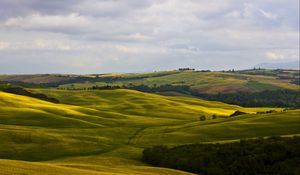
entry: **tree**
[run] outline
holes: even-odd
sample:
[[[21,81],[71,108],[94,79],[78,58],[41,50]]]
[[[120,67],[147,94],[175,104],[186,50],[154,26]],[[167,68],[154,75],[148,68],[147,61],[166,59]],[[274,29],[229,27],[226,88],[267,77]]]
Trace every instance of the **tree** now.
[[[201,115],[200,117],[200,121],[205,121],[206,120],[206,116],[205,115]]]
[[[217,118],[216,114],[213,114],[212,117],[212,119],[216,119]]]

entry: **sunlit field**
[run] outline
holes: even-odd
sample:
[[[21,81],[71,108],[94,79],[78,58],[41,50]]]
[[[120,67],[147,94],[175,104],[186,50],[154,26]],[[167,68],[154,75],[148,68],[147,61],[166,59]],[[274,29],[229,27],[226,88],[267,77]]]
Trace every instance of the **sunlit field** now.
[[[189,174],[173,170],[151,167],[141,162],[141,153],[144,148],[156,145],[166,145],[173,146],[185,144],[198,143],[230,142],[245,138],[266,137],[276,135],[282,135],[287,136],[299,134],[299,110],[283,110],[283,108],[246,108],[219,102],[207,101],[196,98],[183,96],[165,96],[124,89],[112,90],[72,90],[36,89],[30,89],[31,92],[42,93],[60,100],[61,104],[56,104],[29,97],[2,92],[0,92],[0,116],[1,120],[0,139],[1,174],[38,174],[42,173],[49,174],[159,174]],[[236,117],[228,117],[237,110],[247,113]],[[200,115],[204,115],[208,118],[204,121],[198,120]],[[275,110],[269,114],[255,114],[259,112],[270,111]],[[211,117],[215,115],[215,120]]]

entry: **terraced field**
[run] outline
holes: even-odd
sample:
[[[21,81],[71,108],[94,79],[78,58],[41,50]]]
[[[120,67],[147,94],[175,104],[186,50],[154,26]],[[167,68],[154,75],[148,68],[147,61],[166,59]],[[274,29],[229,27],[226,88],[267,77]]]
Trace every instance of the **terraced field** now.
[[[162,144],[172,146],[184,144],[203,142],[224,142],[236,140],[243,138],[264,137],[275,135],[292,135],[299,134],[299,110],[285,110],[278,108],[245,108],[218,102],[207,101],[196,98],[177,96],[165,96],[121,89],[117,90],[99,90],[95,91],[40,89],[27,89],[35,93],[39,92],[60,100],[61,104],[56,104],[28,97],[0,92],[0,174],[10,175],[15,174],[120,174],[188,174],[188,173],[167,169],[151,167],[142,163],[140,159],[143,148]],[[249,114],[233,117],[227,117],[238,110]],[[256,114],[256,113],[270,110],[278,111],[270,114]],[[207,116],[207,121],[199,121],[200,114]],[[218,119],[211,119],[212,115],[216,115]]]

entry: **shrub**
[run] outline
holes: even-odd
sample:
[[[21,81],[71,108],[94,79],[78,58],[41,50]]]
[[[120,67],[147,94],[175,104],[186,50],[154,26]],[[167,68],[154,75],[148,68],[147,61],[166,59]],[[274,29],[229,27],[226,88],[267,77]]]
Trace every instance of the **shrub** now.
[[[200,117],[200,121],[205,121],[206,120],[206,116],[205,115],[201,115]]]
[[[217,118],[216,114],[213,114],[212,117],[212,119],[216,119]]]

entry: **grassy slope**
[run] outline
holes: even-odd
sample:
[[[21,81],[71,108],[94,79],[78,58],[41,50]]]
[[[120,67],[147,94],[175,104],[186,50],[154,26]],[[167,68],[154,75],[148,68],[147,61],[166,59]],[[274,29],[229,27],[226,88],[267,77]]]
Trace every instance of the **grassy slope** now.
[[[235,140],[241,138],[248,138],[261,136],[280,135],[288,135],[292,133],[300,133],[300,127],[299,110],[293,110],[295,111],[284,112],[280,112],[273,114],[265,114],[254,117],[253,115],[245,115],[238,117],[225,120],[221,119],[200,123],[202,122],[197,122],[186,124],[180,126],[176,126],[158,127],[148,128],[144,130],[132,141],[135,145],[140,146],[164,144],[166,143],[173,146],[179,144],[187,144],[194,143],[200,140],[203,142],[210,142],[231,140]]]
[[[223,92],[227,93],[241,91],[254,92],[273,89],[273,90],[280,89],[286,89],[297,90],[299,86],[292,84],[287,80],[280,80],[275,76],[251,75],[235,73],[213,72],[207,72],[185,71],[172,71],[168,74],[162,71],[161,76],[152,76],[152,74],[128,74],[118,75],[118,77],[128,77],[132,78],[135,77],[136,79],[125,80],[112,83],[109,85],[127,85],[130,83],[137,85],[142,84],[153,86],[154,84],[159,85],[167,84],[178,85],[187,85],[197,90],[202,93],[214,93]],[[62,85],[59,87],[66,88],[83,88],[90,87],[96,85],[103,86],[108,84],[104,82],[99,82],[97,83],[79,83],[71,85]],[[111,77],[115,77],[112,74]]]
[[[287,89],[297,90],[300,86],[290,83],[291,79],[277,79],[281,76],[289,77],[294,75],[298,71],[289,73],[288,69],[280,72],[273,70],[248,70],[250,71],[242,71],[233,73],[229,72],[208,72],[186,71],[167,71],[143,73],[115,74],[84,75],[57,75],[53,74],[35,75],[0,75],[0,81],[20,81],[28,83],[50,83],[61,82],[67,80],[72,80],[82,82],[82,78],[90,78],[91,82],[97,81],[97,77],[99,77],[98,81],[103,81],[93,83],[89,82],[85,83],[77,83],[61,85],[60,88],[84,88],[91,87],[95,85],[102,86],[107,85],[106,81],[100,78],[109,78],[113,79],[118,78],[118,82],[114,80],[110,85],[121,85],[136,84],[134,85],[145,84],[150,86],[157,85],[171,84],[174,85],[187,85],[202,93],[227,93],[241,91],[254,92],[266,90]],[[260,74],[264,71],[264,75],[254,75],[256,74]]]
[[[37,89],[33,92],[41,92],[58,99],[64,104],[55,104],[27,97],[0,92],[0,158],[33,161],[48,161],[40,163],[17,161],[0,160],[0,174],[19,174],[25,171],[29,174],[40,174],[43,168],[43,174],[95,174],[100,173],[115,174],[179,174],[179,172],[166,169],[155,168],[146,166],[139,161],[143,147],[159,144],[176,145],[189,143],[228,140],[261,136],[299,134],[299,110],[257,115],[250,114],[228,119],[221,118],[202,122],[198,121],[200,113],[209,116],[213,114],[224,115],[229,115],[237,110],[253,113],[257,111],[271,110],[268,108],[243,108],[218,102],[211,102],[189,97],[170,97],[127,90],[79,91],[66,91],[42,89]]]
[[[42,175],[40,174],[47,175],[129,175],[127,174],[136,175],[153,175],[157,174],[174,175],[188,175],[192,173],[190,173],[174,170],[169,169],[152,167],[146,166],[125,166],[119,167],[98,165],[92,164],[94,165],[85,164],[79,163],[81,164],[65,164],[43,163],[30,162],[24,161],[8,160],[0,159],[0,170],[1,168],[0,175],[13,175],[17,174],[28,175]]]
[[[0,75],[0,81],[19,81],[27,83],[51,83],[58,82],[66,80],[68,80],[72,79],[72,77],[65,75],[67,76],[61,76],[53,74],[33,74],[31,75]]]

